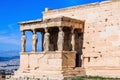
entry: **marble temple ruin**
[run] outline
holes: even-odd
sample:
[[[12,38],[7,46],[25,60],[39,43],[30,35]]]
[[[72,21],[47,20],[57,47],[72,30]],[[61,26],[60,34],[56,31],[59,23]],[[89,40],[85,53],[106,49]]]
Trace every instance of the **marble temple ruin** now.
[[[54,10],[47,8],[46,8],[44,13],[43,11],[43,18],[41,19],[33,20],[24,22],[20,22],[20,30],[22,34],[21,41],[21,45],[22,49],[20,55],[20,65],[19,69],[15,73],[13,77],[15,78],[27,76],[27,77],[43,79],[50,80],[64,80],[73,77],[88,75],[94,76],[113,77],[120,77],[120,0],[108,0],[110,1],[105,1],[103,2],[90,4],[79,6],[70,7],[56,10]],[[30,52],[26,52],[26,46],[27,38],[25,32],[28,31],[32,33],[32,51]],[[38,38],[38,34],[36,33],[41,33],[42,37],[42,52],[38,52],[37,50]]]

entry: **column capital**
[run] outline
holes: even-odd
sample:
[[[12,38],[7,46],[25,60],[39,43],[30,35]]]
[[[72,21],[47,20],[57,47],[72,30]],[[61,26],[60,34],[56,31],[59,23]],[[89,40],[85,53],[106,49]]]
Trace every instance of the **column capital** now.
[[[63,27],[58,27],[60,32],[61,30],[62,32]]]
[[[25,31],[21,31],[22,35],[25,35]]]
[[[75,28],[72,28],[71,31],[71,33],[74,33]]]
[[[46,28],[44,28],[46,34],[48,31],[48,29]]]
[[[36,34],[36,30],[34,29],[32,30],[33,34]]]

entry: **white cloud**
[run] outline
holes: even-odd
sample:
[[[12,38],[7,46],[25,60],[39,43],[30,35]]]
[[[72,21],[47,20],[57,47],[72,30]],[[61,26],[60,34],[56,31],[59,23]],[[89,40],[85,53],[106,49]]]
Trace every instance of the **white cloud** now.
[[[8,24],[8,26],[11,30],[14,25],[15,24],[13,24]]]
[[[12,45],[10,44],[16,45],[20,45],[20,35],[18,31],[17,33],[18,30],[16,29],[18,29],[15,25],[17,24],[8,24],[8,28],[4,30],[1,30],[0,32],[0,44],[2,44],[1,43],[7,45],[5,44],[9,44]],[[0,45],[1,46],[5,46],[4,45]]]
[[[12,24],[8,24],[8,28],[11,30],[15,29],[15,24],[13,22]]]
[[[0,31],[0,35],[6,34],[8,32],[4,31]]]
[[[9,44],[20,45],[20,43],[19,39],[17,39],[13,36],[0,36],[0,43]]]

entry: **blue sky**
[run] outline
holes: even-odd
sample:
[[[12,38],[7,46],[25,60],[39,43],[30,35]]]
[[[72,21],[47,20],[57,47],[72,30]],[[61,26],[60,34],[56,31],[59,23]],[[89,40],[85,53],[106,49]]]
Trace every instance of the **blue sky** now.
[[[96,2],[100,2],[105,0],[1,0],[0,3],[0,56],[10,56],[19,55],[20,49],[21,51],[20,41],[21,37],[21,33],[19,27],[18,22],[29,20],[33,20],[35,19],[42,18],[42,13],[40,12],[43,12],[46,7],[56,9],[68,7],[73,6],[85,4]],[[27,42],[27,51],[30,51],[31,49],[31,39],[30,41],[31,35],[31,33],[26,32],[27,36],[29,36],[30,34],[30,36],[28,39],[29,42]],[[41,47],[40,45],[37,47]],[[40,42],[39,44],[41,44]],[[38,34],[39,36],[39,33]],[[40,39],[40,36],[39,37]],[[39,50],[40,52],[40,49]]]

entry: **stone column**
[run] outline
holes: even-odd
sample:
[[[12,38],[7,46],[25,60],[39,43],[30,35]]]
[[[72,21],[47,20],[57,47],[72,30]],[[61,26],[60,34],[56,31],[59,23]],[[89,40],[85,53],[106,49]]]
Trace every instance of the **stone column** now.
[[[49,35],[48,30],[49,29],[45,28],[45,31],[43,44],[44,51],[49,51],[50,41],[50,33]]]
[[[72,36],[71,41],[72,47],[72,51],[75,51],[75,38],[74,29],[72,29],[71,32]]]
[[[21,44],[22,52],[25,52],[26,50],[26,38],[25,33],[26,32],[22,31]]]
[[[33,31],[33,35],[32,40],[32,51],[35,52],[37,51],[37,48],[38,38],[36,33],[34,29]]]
[[[58,51],[63,51],[64,39],[64,33],[62,29],[62,27],[59,27],[58,39],[57,44],[58,47]]]

